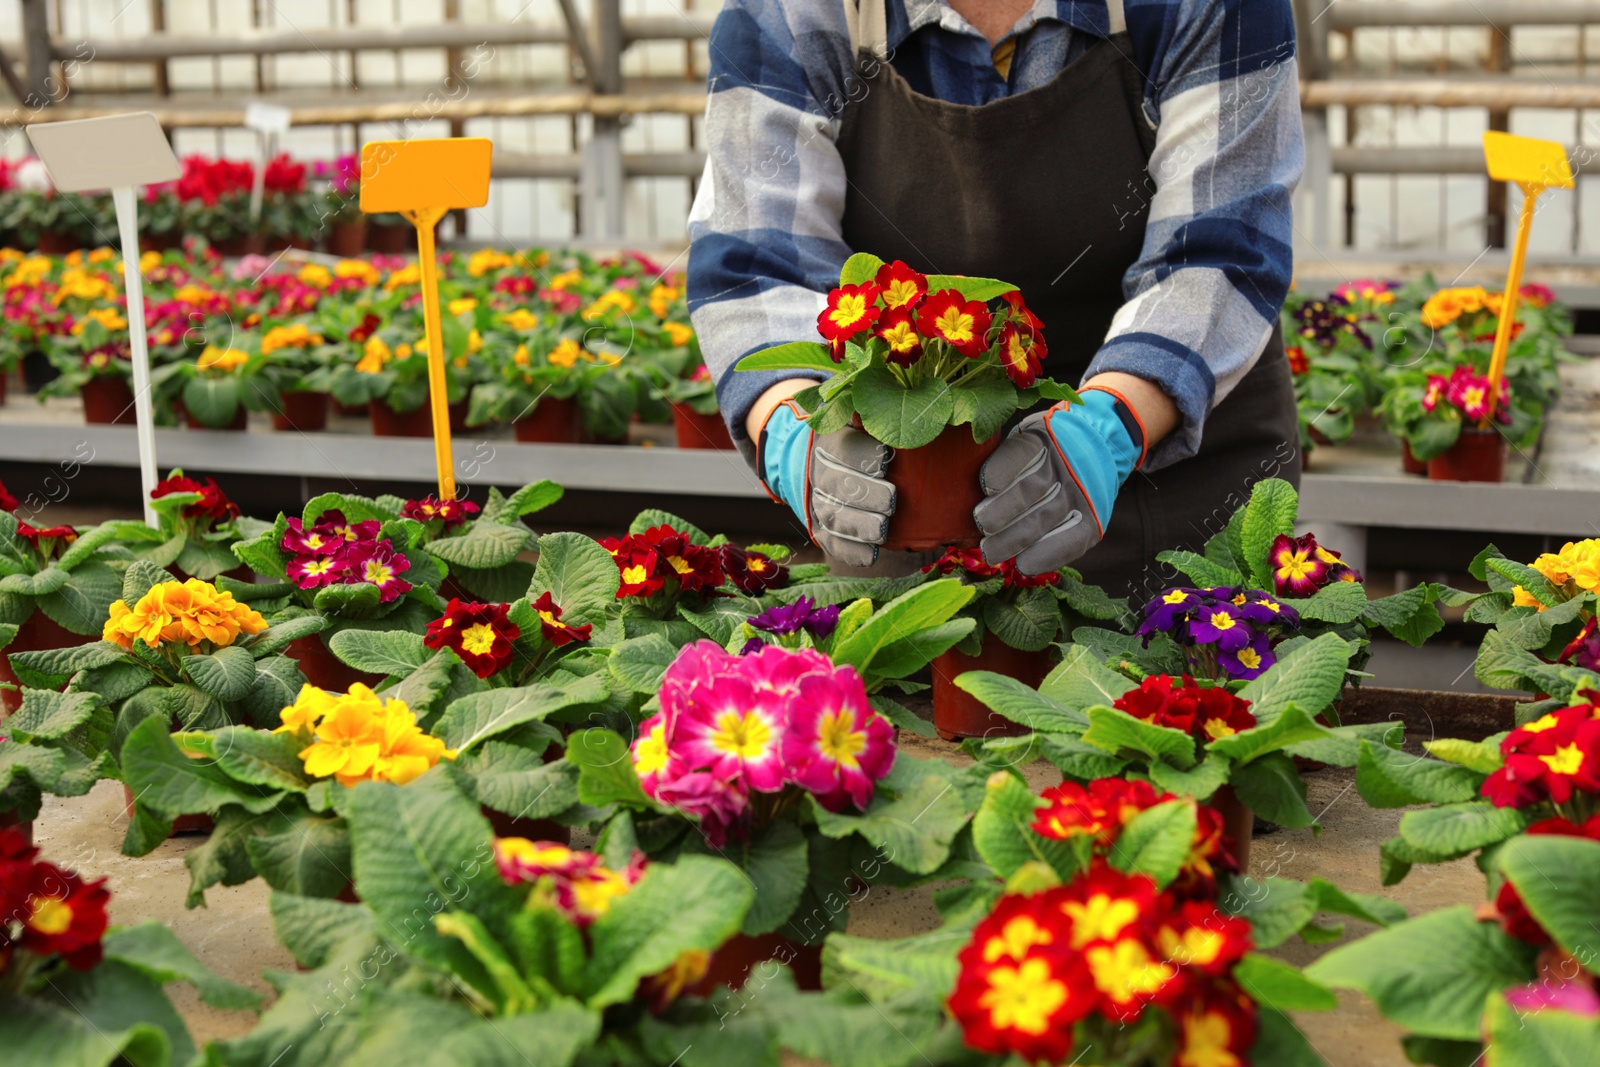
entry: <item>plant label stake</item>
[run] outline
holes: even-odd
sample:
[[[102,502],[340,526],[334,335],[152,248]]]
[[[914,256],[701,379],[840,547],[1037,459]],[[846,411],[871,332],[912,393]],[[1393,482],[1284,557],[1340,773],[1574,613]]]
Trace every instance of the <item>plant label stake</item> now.
[[[1523,200],[1507,280],[1503,290],[1489,372],[1489,392],[1483,426],[1489,426],[1493,420],[1505,367],[1537,197],[1547,188],[1573,188],[1574,180],[1565,148],[1560,143],[1491,131],[1484,134],[1483,140],[1488,176],[1495,181],[1516,183],[1523,192]]]
[[[154,113],[139,112],[77,120],[27,125],[27,135],[57,189],[66,192],[111,189],[122,250],[135,407],[145,519],[153,528],[159,524],[149,497],[158,480],[151,399],[149,363],[138,236],[136,187],[178,180],[182,169]]]
[[[250,207],[251,222],[259,222],[264,198],[265,170],[275,154],[279,137],[287,132],[291,124],[292,114],[288,108],[260,102],[252,102],[247,105],[243,123],[257,133],[258,163],[253,177]]]
[[[484,137],[369,142],[362,147],[360,205],[364,213],[398,213],[412,223],[417,231],[428,362],[430,400],[440,498],[448,501],[456,497],[450,441],[445,355],[443,347],[434,229],[448,211],[484,207],[488,198],[492,142]]]

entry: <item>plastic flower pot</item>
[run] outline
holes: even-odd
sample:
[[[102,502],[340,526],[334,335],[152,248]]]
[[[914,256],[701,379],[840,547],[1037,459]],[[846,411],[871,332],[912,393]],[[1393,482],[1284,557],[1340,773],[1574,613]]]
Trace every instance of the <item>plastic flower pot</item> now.
[[[366,245],[368,250],[375,253],[395,255],[407,253],[415,248],[414,228],[410,226],[396,226],[368,223],[366,231]]]
[[[272,425],[275,430],[310,432],[322,431],[326,429],[328,414],[328,394],[312,391],[289,391],[281,394],[280,409],[272,414]]]
[[[369,412],[373,436],[385,437],[418,437],[423,438],[432,436],[432,425],[429,405],[425,403],[408,412],[395,412],[385,400],[376,398],[369,402]]]
[[[105,376],[89,379],[80,389],[86,423],[93,425],[136,425],[136,418],[133,396],[129,382],[125,379],[115,376]]]
[[[1254,812],[1242,803],[1229,785],[1223,785],[1206,803],[1222,816],[1224,825],[1225,850],[1236,862],[1241,873],[1248,873],[1254,822]]]
[[[258,233],[233,237],[212,242],[212,249],[224,257],[240,257],[251,254],[261,254],[264,249],[264,236]]]
[[[347,692],[351,684],[360,683],[372,686],[382,681],[383,676],[358,671],[346,665],[331,652],[318,633],[291,641],[283,653],[296,661],[307,681],[318,688],[338,693]]]
[[[706,996],[717,985],[740,990],[751,978],[762,984],[776,974],[778,964],[785,964],[792,970],[799,990],[821,991],[821,945],[801,945],[780,934],[747,935],[740,933],[733,936],[712,954],[706,975],[696,987],[696,992]]]
[[[170,836],[189,834],[208,834],[216,827],[212,815],[204,813],[194,813],[177,816],[173,821]],[[122,787],[125,799],[125,814],[131,821],[135,812],[135,796],[130,787],[124,783]]]
[[[33,820],[22,820],[18,811],[15,809],[7,811],[0,811],[0,829],[14,829],[20,831],[26,843],[31,845],[34,841],[33,826]]]
[[[1440,455],[1428,461],[1427,475],[1430,480],[1443,480],[1497,483],[1503,481],[1507,451],[1506,442],[1497,430],[1463,427],[1456,443]]]
[[[70,233],[48,230],[40,232],[37,244],[37,251],[44,255],[64,255],[77,250],[81,247],[81,242],[78,237]]]
[[[576,398],[560,398],[546,397],[536,402],[529,413],[512,424],[516,441],[528,443],[577,443],[582,438],[581,412]]]
[[[331,254],[345,258],[359,257],[365,248],[367,240],[367,224],[364,219],[351,222],[334,222],[329,228],[326,241],[326,249]]]
[[[948,426],[930,444],[917,448],[895,450],[886,477],[896,488],[896,510],[889,523],[884,549],[890,551],[931,551],[947,546],[976,547],[980,539],[972,511],[984,498],[978,476],[983,463],[998,447],[1003,436],[997,433],[983,443],[974,443],[970,426]]]
[[[698,413],[688,404],[674,402],[671,406],[676,435],[677,447],[682,449],[719,450],[736,450],[731,435],[720,413],[705,415]]]
[[[0,682],[21,685],[10,665],[9,654],[80,646],[100,640],[99,634],[84,635],[71,632],[53,620],[40,609],[35,608],[32,614],[22,623],[13,639],[0,654]],[[16,689],[0,689],[0,705],[7,717],[21,706],[21,692]]]
[[[1409,440],[1402,439],[1401,464],[1402,471],[1407,474],[1424,476],[1428,474],[1428,462],[1416,458],[1412,452]]]
[[[1019,736],[1028,732],[1026,727],[996,714],[978,699],[955,685],[955,678],[969,671],[988,671],[1013,678],[1030,688],[1036,688],[1050,671],[1052,658],[1050,650],[1024,651],[1012,648],[991,632],[985,635],[978,656],[971,656],[952,648],[936,657],[932,663],[932,697],[934,726],[940,737],[947,740],[975,737]]]
[[[243,405],[238,405],[234,417],[228,424],[221,426],[213,426],[202,422],[185,408],[182,413],[185,425],[191,429],[233,432],[241,432],[247,430],[248,424],[248,413]]]

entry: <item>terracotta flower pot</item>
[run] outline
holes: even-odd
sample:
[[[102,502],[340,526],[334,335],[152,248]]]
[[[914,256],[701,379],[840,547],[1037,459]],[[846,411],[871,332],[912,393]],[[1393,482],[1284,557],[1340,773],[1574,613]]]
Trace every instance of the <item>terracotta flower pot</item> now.
[[[1401,455],[1401,466],[1403,473],[1426,476],[1428,472],[1428,465],[1427,461],[1418,460],[1412,452],[1409,440],[1401,439],[1402,450]]]
[[[1248,873],[1255,813],[1241,802],[1230,786],[1224,785],[1206,803],[1221,814],[1224,822],[1224,849],[1236,862],[1241,873]]]
[[[365,248],[367,239],[367,222],[363,219],[352,222],[334,222],[329,228],[326,241],[327,251],[331,254],[345,258],[359,257]]]
[[[33,820],[22,820],[18,811],[14,809],[7,811],[0,811],[0,829],[14,829],[20,831],[25,841],[30,845],[34,843]]]
[[[1507,451],[1506,441],[1496,429],[1485,430],[1474,427],[1464,427],[1456,443],[1440,455],[1428,461],[1427,473],[1430,480],[1446,480],[1497,483],[1503,481]]]
[[[289,391],[281,394],[281,407],[271,416],[274,430],[310,432],[322,431],[326,429],[328,414],[328,394],[310,391]]]
[[[315,246],[312,239],[300,236],[272,235],[266,242],[266,251],[278,251],[287,249],[310,250]]]
[[[86,425],[136,425],[136,418],[133,395],[128,380],[115,376],[90,378],[80,389]]]
[[[84,645],[100,640],[99,634],[84,635],[73,633],[57,623],[42,611],[35,608],[32,614],[22,623],[13,639],[0,654],[0,681],[20,686],[20,681],[12,670],[9,660],[10,653],[50,650]],[[21,706],[21,692],[14,689],[0,689],[0,706],[7,717]]]
[[[240,257],[251,254],[261,254],[264,249],[264,238],[262,234],[257,233],[213,241],[210,247],[219,254],[226,257]]]
[[[577,443],[581,438],[581,412],[576,398],[559,398],[545,397],[537,402],[527,415],[512,424],[516,441],[528,443]]]
[[[182,240],[182,235],[176,231],[165,231],[160,233],[141,233],[140,238],[140,245],[141,251],[151,251],[164,252],[180,248]]]
[[[366,245],[368,250],[375,253],[395,255],[402,254],[415,250],[414,227],[376,224],[368,223],[366,230]]]
[[[204,813],[193,813],[178,816],[173,820],[171,836],[186,834],[208,834],[216,827],[212,815]],[[125,800],[125,814],[130,820],[134,817],[135,797],[130,787],[124,784],[123,789]]]
[[[9,374],[4,372],[0,372],[0,406],[6,402]]]
[[[687,404],[674,402],[671,407],[676,434],[677,447],[682,449],[721,450],[734,451],[735,447],[727,426],[720,414],[702,415]]]
[[[466,419],[470,409],[470,401],[464,397],[463,400],[447,405],[448,420],[452,435],[461,435],[467,431]],[[430,434],[431,432],[431,413],[430,415]]]
[[[1004,643],[994,633],[986,633],[978,656],[970,656],[953,648],[937,656],[932,663],[932,693],[934,726],[940,737],[946,740],[974,737],[1018,736],[1029,732],[1027,728],[995,713],[979,700],[955,685],[955,677],[970,671],[988,671],[1014,678],[1030,688],[1037,688],[1051,669],[1052,654],[1049,649],[1032,652],[1017,650]]]
[[[44,255],[64,255],[77,250],[81,247],[81,242],[78,237],[70,233],[48,230],[40,232],[37,244],[37,251]]]
[[[284,654],[296,661],[307,681],[316,687],[333,692],[344,692],[357,682],[371,686],[381,681],[383,676],[358,671],[346,665],[330,651],[319,633],[293,640],[285,649]]]
[[[896,510],[889,523],[884,549],[888,551],[929,551],[947,546],[976,547],[980,538],[971,512],[984,499],[978,473],[989,456],[997,449],[1003,436],[997,433],[983,443],[974,443],[970,426],[949,426],[927,446],[894,451],[886,477],[896,488]]]
[[[740,933],[733,936],[713,953],[706,976],[695,987],[696,992],[705,995],[718,985],[739,990],[752,980],[760,984],[776,973],[776,964],[787,964],[793,973],[798,988],[803,991],[821,991],[821,945],[801,945],[778,933],[771,933],[753,936]]]
[[[432,436],[432,425],[429,405],[425,403],[408,412],[396,412],[383,399],[374,399],[368,404],[373,436],[386,437],[411,437],[424,438]]]
[[[211,426],[200,421],[190,412],[186,408],[181,412],[185,425],[190,429],[219,431],[226,432],[242,432],[248,429],[248,412],[241,403],[237,406],[234,418],[226,426]]]

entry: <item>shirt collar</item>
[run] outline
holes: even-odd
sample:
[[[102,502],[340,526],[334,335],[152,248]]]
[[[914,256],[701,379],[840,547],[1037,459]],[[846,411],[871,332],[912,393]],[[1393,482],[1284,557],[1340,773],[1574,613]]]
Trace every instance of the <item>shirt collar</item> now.
[[[945,0],[887,0],[888,30],[887,46],[892,50],[897,48],[914,32],[928,25],[939,25],[946,30],[971,34],[972,30]],[[1110,37],[1109,15],[1104,0],[1034,0],[1032,8],[1025,13],[1013,29],[1013,33],[1025,33],[1042,21],[1056,21],[1101,38]],[[883,0],[860,0],[865,3],[878,2]]]

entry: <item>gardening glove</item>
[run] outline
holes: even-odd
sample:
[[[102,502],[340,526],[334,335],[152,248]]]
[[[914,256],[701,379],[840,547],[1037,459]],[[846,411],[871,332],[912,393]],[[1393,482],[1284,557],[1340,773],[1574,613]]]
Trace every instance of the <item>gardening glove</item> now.
[[[981,538],[980,549],[991,565],[1014,557],[1017,568],[1026,575],[1055,571],[1079,558],[1100,541],[1110,521],[1116,495],[1127,478],[1143,462],[1146,444],[1142,427],[1126,401],[1112,392],[1092,387],[1081,391],[1082,404],[1062,404],[1027,417],[985,462],[979,477],[986,499],[973,510]]]
[[[794,401],[785,401],[769,416],[758,441],[757,468],[770,494],[793,509],[815,543],[834,559],[852,566],[869,566],[875,561],[895,507],[895,487],[884,478],[890,458],[890,449],[861,431],[848,428],[821,437],[814,434]]]

